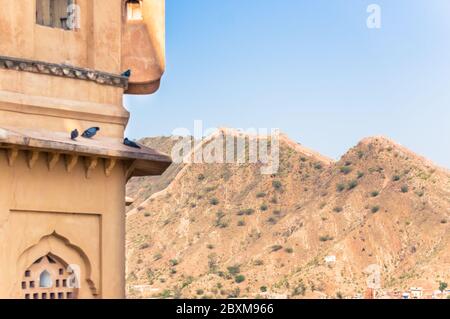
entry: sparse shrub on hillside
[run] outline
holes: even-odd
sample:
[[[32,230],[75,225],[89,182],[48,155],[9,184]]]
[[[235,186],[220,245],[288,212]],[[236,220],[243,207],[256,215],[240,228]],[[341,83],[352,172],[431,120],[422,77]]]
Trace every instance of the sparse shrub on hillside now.
[[[423,197],[424,196],[424,192],[422,191],[416,191],[415,194],[419,197]]]
[[[351,190],[357,187],[358,186],[358,182],[355,180],[353,180],[349,182],[347,186],[347,189],[350,190]]]
[[[243,282],[244,280],[245,282],[245,276],[243,275],[239,275],[235,276],[235,282],[238,283],[238,284]]]
[[[197,289],[196,292],[197,295],[203,295],[204,294],[204,290],[202,289]]]
[[[217,186],[210,186],[205,188],[205,192],[211,192],[217,189]]]
[[[239,220],[237,224],[237,225],[241,227],[246,225],[245,221],[243,220]]]
[[[274,245],[272,246],[271,247],[271,252],[276,252],[282,249],[283,247],[280,245]]]
[[[359,171],[357,173],[357,178],[360,179],[363,177],[364,177],[365,174],[363,172]]]
[[[285,252],[290,254],[293,253],[293,248],[289,247],[287,248],[285,248]]]
[[[323,166],[322,163],[318,162],[314,164],[314,168],[317,170],[322,170]]]
[[[347,160],[345,163],[345,167],[346,165],[347,167],[352,165],[352,162]]]
[[[214,197],[215,198],[211,198],[210,200],[210,204],[215,206],[219,204],[219,200],[218,199]]]
[[[334,207],[333,210],[334,212],[339,213],[343,211],[343,208],[340,206],[336,206],[338,207]]]
[[[209,245],[208,243],[207,248],[211,250],[214,249],[214,245],[210,244]]]
[[[169,262],[170,265],[173,266],[177,266],[179,263],[180,262],[176,259],[171,259]]]
[[[224,221],[223,220],[224,216],[225,218],[225,214],[221,211],[220,211],[216,213],[216,220],[214,225],[217,227],[221,228],[225,228],[228,227],[228,223]]]
[[[267,221],[269,224],[275,225],[277,222],[277,220],[273,217],[269,217]]]
[[[344,299],[344,297],[342,293],[341,292],[337,292],[336,294],[336,298],[339,299]]]
[[[303,282],[301,282],[293,289],[292,296],[296,296],[300,295],[304,296],[306,292],[306,287]]]
[[[392,178],[392,182],[393,180],[395,182],[400,180],[402,178],[398,175],[394,175]]]
[[[270,201],[272,204],[277,204],[278,202],[277,198],[276,197],[272,197]]]
[[[241,210],[236,214],[239,216],[247,215],[248,216],[253,215],[255,211],[253,210],[255,209],[244,209],[246,210]]]
[[[401,188],[401,192],[403,193],[407,193],[409,191],[409,187],[407,185],[403,185]]]
[[[260,206],[260,210],[263,211],[267,211],[268,210],[268,206],[265,204],[264,204]]]
[[[301,157],[300,160],[302,162],[306,162],[307,160],[307,158],[305,157]]]
[[[371,212],[373,213],[377,213],[380,209],[380,207],[378,206],[374,206],[371,208]]]
[[[346,175],[347,175],[352,172],[352,168],[348,166],[344,166],[340,167],[340,172]]]
[[[370,193],[371,197],[377,197],[379,194],[379,192],[377,191],[373,191]]]
[[[162,299],[166,299],[172,296],[170,295],[172,294],[170,290],[167,289],[163,291],[160,295],[160,296]]]
[[[448,284],[445,282],[440,282],[439,285],[439,289],[442,293],[443,292],[448,288]]]
[[[149,217],[152,215],[148,212],[145,212],[144,215],[145,217]]]
[[[281,181],[277,180],[273,180],[275,181],[272,181],[272,186],[277,190],[281,190],[282,186],[282,185]]]
[[[205,177],[203,174],[199,174],[198,176],[198,180],[201,181],[202,181],[206,178]]]
[[[357,154],[359,159],[362,159],[363,155],[364,157],[364,152],[360,150],[357,152]]]
[[[341,191],[345,190],[345,185],[343,183],[339,183],[338,185],[337,183],[336,190],[339,192],[343,192]]]
[[[333,240],[334,238],[328,235],[323,235],[325,236],[320,236],[319,239],[321,242],[324,242]]]
[[[446,219],[442,219],[441,222],[441,224],[446,224],[447,222],[447,220]]]
[[[266,196],[266,193],[262,192],[258,192],[260,193],[257,193],[256,197],[258,198],[262,198]]]
[[[162,258],[162,254],[160,253],[155,254],[153,257],[155,262],[156,261],[157,261],[161,259]]]
[[[237,264],[232,266],[227,267],[228,272],[232,275],[236,275],[240,273],[240,265]]]
[[[149,248],[151,246],[147,243],[144,243],[140,245],[139,248],[139,249],[144,250]]]
[[[279,210],[274,210],[273,213],[274,215],[279,216],[281,215],[281,211]]]
[[[260,259],[256,260],[255,260],[253,264],[256,266],[260,266],[264,264],[264,261]]]
[[[265,286],[261,286],[260,289],[260,291],[264,293],[265,292],[267,292],[267,287]]]

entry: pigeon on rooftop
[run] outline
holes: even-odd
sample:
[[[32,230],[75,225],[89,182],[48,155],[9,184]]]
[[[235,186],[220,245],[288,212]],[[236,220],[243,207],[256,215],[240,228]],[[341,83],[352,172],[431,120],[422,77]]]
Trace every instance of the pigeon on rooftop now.
[[[131,147],[140,149],[142,147],[140,146],[136,143],[135,142],[130,140],[127,138],[125,138],[124,141],[124,145]]]
[[[122,73],[121,76],[123,77],[127,77],[128,79],[131,75],[131,71],[129,68],[128,70]]]
[[[71,134],[71,139],[74,140],[79,136],[79,133],[77,129],[76,129],[72,131]]]
[[[99,127],[92,127],[83,132],[82,137],[87,138],[91,138],[95,136],[100,129]]]

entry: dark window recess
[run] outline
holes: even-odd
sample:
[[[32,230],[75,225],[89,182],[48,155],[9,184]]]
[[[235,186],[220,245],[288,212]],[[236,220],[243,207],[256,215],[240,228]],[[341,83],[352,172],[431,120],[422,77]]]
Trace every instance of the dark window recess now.
[[[64,299],[64,294],[61,292],[59,292],[58,295],[58,299]]]
[[[21,283],[22,289],[26,289],[26,282],[23,282]]]
[[[26,272],[25,270],[25,277],[30,277],[31,273],[28,269]]]
[[[36,22],[37,24],[49,27],[65,29],[66,30],[71,30],[67,22],[69,17],[69,12],[71,9],[71,5],[75,4],[74,0],[36,0]]]
[[[31,288],[35,288],[35,282],[34,281],[30,281],[29,283],[29,287]]]

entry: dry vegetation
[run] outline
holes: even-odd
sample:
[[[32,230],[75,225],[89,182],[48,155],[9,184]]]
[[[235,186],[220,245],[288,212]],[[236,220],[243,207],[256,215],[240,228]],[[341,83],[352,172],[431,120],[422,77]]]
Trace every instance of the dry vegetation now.
[[[366,276],[363,271],[371,264],[378,264],[382,270],[382,286],[388,289],[402,289],[416,285],[435,287],[441,281],[450,281],[450,200],[450,174],[392,141],[382,137],[364,139],[338,161],[334,162],[283,137],[281,142],[280,169],[277,175],[261,175],[259,164],[197,164],[173,165],[164,176],[157,178],[143,178],[131,181],[128,193],[137,199],[127,215],[127,283],[129,297],[194,298],[273,297],[282,296],[295,298],[348,296],[366,290]],[[166,139],[147,139],[145,144],[161,149],[170,149],[174,141]],[[328,265],[323,258],[331,255],[336,256],[336,262]]]

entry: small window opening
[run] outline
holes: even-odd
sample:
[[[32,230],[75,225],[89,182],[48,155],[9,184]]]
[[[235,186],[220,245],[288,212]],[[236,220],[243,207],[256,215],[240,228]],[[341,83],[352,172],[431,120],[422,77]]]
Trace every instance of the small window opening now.
[[[35,282],[34,281],[30,281],[29,283],[29,287],[31,288],[35,288]]]
[[[143,19],[142,12],[142,1],[138,0],[127,0],[126,4],[127,16],[127,20],[130,21],[141,20]]]
[[[47,270],[44,270],[40,275],[39,283],[39,287],[42,288],[51,288],[53,284],[52,280],[51,275]]]
[[[71,30],[73,29],[68,22],[73,9],[73,5],[75,4],[75,0],[36,0],[36,22],[37,24],[49,27],[65,29],[66,30]]]
[[[33,299],[39,299],[39,294],[38,293],[34,293],[33,295]]]
[[[21,285],[22,285],[22,289],[26,289],[26,285],[27,287],[26,282],[22,282]]]
[[[59,292],[58,295],[58,299],[64,299],[64,294],[61,292]]]
[[[59,275],[63,275],[64,274],[64,270],[65,269],[61,268],[59,270]]]
[[[30,277],[31,273],[28,269],[26,272],[25,270],[25,277]]]

